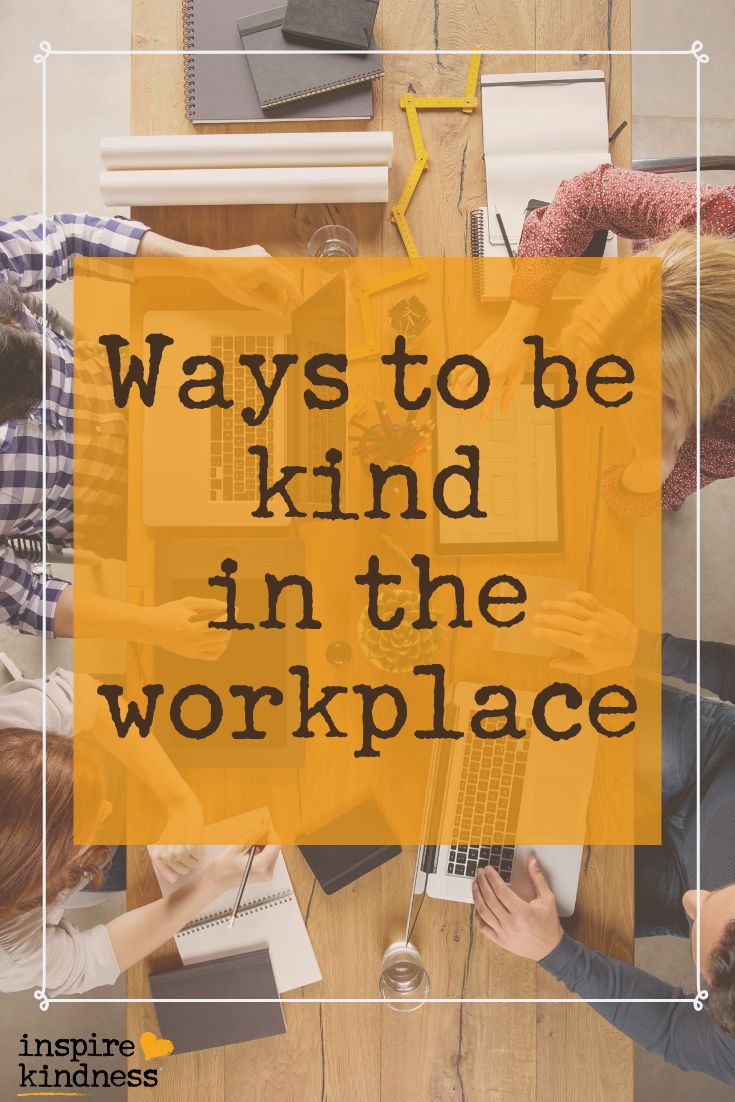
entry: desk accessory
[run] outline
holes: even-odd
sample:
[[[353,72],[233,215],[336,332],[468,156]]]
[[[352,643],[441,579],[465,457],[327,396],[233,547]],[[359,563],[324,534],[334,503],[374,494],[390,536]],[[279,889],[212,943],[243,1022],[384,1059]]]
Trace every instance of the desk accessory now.
[[[601,70],[563,72],[484,74],[481,80],[483,137],[488,203],[499,211],[510,245],[517,246],[520,239],[528,197],[535,195],[551,200],[563,180],[610,162],[605,81]],[[490,244],[504,244],[501,228],[491,219],[488,226]]]
[[[375,824],[374,836],[385,836],[388,829],[379,809],[371,801],[347,812],[334,822],[299,839],[299,848],[325,894],[331,895],[400,854],[402,848],[397,844],[367,845],[333,844],[326,840],[353,835],[359,823],[360,833],[365,833],[367,824]]]
[[[509,240],[502,217],[496,207],[494,210],[495,218],[499,228],[507,255],[512,259],[515,255]]]
[[[420,953],[414,945],[407,941],[397,941],[390,944],[385,951],[382,962],[379,984],[380,995],[391,1009],[404,1012],[410,1012],[420,1008],[429,996],[430,988],[430,981]]]
[[[261,107],[265,111],[296,101],[377,79],[384,72],[379,56],[331,53],[315,54],[314,49],[285,38],[281,31],[285,7],[278,7],[264,12],[237,19],[237,26]],[[280,50],[285,47],[290,51],[285,55],[266,52]],[[377,51],[377,45],[372,38],[371,49]]]
[[[100,189],[103,202],[109,206],[173,206],[271,204],[290,205],[302,203],[386,203],[389,196],[388,167],[377,165],[356,166],[273,168],[262,167],[244,168],[147,169],[143,170],[101,171],[100,176]]]
[[[430,989],[430,979],[419,950],[411,941],[412,936],[425,901],[429,875],[421,868],[419,856],[422,849],[435,849],[435,847],[420,846],[414,868],[403,939],[395,941],[388,945],[383,956],[379,981],[379,993],[389,1007],[398,1011],[409,1012],[420,1008],[428,997]],[[421,836],[425,838],[430,825],[432,800],[430,795],[425,807]],[[423,887],[419,887],[419,881],[423,876]],[[435,784],[435,774],[431,779]]]
[[[151,991],[155,1004],[160,1034],[173,1042],[175,1054],[209,1049],[285,1033],[286,1029],[268,949],[260,948],[243,954],[189,965],[149,975]],[[192,999],[215,999],[264,1000],[257,1002],[195,1004]]]
[[[195,124],[239,122],[268,122],[277,123],[340,119],[370,119],[373,114],[372,86],[368,83],[344,88],[307,100],[302,100],[265,112],[261,108],[237,28],[237,19],[261,12],[268,7],[268,0],[183,0],[184,50],[195,51],[230,50],[231,54],[188,53],[184,55],[185,107],[187,118]],[[284,40],[283,48],[290,49],[290,44]]]
[[[325,166],[355,166],[359,165],[390,166],[393,152],[393,135],[391,131],[262,132],[247,134],[125,135],[100,138],[100,155],[103,167],[108,171],[125,170]]]
[[[354,50],[369,49],[378,8],[378,0],[289,0],[283,22],[283,34],[317,45],[336,47],[343,46]]]
[[[563,551],[563,525],[562,434],[558,410],[536,406],[533,400],[533,378],[528,374],[519,386],[511,408],[505,415],[494,407],[485,421],[478,406],[471,410],[453,410],[441,401],[436,403],[436,430],[434,434],[434,460],[437,470],[448,462],[460,444],[479,446],[488,469],[504,471],[493,487],[493,507],[483,519],[451,518],[436,514],[434,527],[435,545],[439,554],[454,555],[546,554]]]
[[[321,227],[313,233],[307,245],[307,252],[309,256],[320,258],[352,258],[358,256],[358,246],[356,237],[349,229],[343,226],[330,224]]]
[[[234,888],[226,892],[184,926],[175,939],[183,964],[196,963],[222,957],[230,958],[247,951],[268,945],[277,989],[281,993],[316,982],[321,979],[321,972],[290,879],[283,855],[279,854],[271,881],[250,885],[245,889],[233,929],[228,926],[237,892]],[[161,879],[154,868],[164,897],[196,875],[216,857],[220,847],[207,845],[201,862],[193,872],[178,879],[173,885]]]
[[[352,358],[356,360],[373,357],[379,348],[370,302],[371,296],[386,289],[423,277],[426,273],[425,266],[421,264],[417,247],[407,221],[407,210],[420,179],[428,163],[428,153],[424,144],[417,112],[424,109],[459,109],[466,113],[474,111],[478,102],[476,91],[481,57],[480,53],[473,53],[470,58],[464,92],[460,97],[419,97],[412,93],[405,93],[399,100],[400,107],[405,111],[413,146],[415,160],[397,203],[392,209],[391,217],[397,228],[404,246],[409,262],[408,268],[389,277],[361,285],[358,289],[357,294],[361,317],[364,343],[362,348],[353,351]]]
[[[242,900],[243,896],[250,874],[256,853],[257,847],[251,846],[249,851],[236,898],[232,910],[229,922],[229,928],[232,929],[234,925]]]
[[[389,631],[381,631],[374,627],[369,617],[367,606],[361,613],[358,622],[358,640],[364,654],[375,667],[390,673],[407,673],[416,665],[429,662],[437,658],[447,637],[447,632],[442,622],[443,614],[432,607],[429,614],[436,622],[434,629],[421,629],[413,627],[412,623],[420,614],[420,597],[416,591],[396,588],[389,593],[382,589],[377,600],[378,616],[386,622],[398,609],[404,609],[404,619],[398,626]]]

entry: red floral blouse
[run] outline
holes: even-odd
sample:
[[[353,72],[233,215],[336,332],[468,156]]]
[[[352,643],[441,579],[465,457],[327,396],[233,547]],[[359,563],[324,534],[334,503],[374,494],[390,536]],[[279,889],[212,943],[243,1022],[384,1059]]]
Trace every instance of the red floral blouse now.
[[[532,211],[526,220],[517,256],[538,257],[577,257],[587,248],[595,231],[604,229],[636,242],[638,248],[663,239],[682,228],[693,229],[696,218],[696,183],[666,176],[627,170],[606,164],[562,183],[549,206]],[[701,428],[701,486],[735,475],[735,396],[721,405]],[[735,188],[701,184],[700,227],[703,234],[735,237]],[[678,453],[675,466],[662,487],[662,508],[676,511],[697,488],[695,433],[692,429]],[[519,301],[541,305],[551,296],[556,279],[553,270],[519,266],[513,281],[511,295]],[[659,496],[628,493],[620,482],[623,467],[606,471],[603,488],[607,500],[619,511],[634,515],[650,512]]]

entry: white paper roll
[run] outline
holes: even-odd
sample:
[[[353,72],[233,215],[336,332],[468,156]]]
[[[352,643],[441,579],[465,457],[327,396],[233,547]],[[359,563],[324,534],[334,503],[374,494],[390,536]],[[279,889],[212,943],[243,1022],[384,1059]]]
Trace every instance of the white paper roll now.
[[[391,131],[328,132],[310,133],[277,133],[131,136],[103,137],[100,141],[100,152],[104,168],[109,170],[250,167],[390,165],[392,160],[393,136]]]
[[[103,171],[100,175],[100,188],[103,202],[109,206],[243,205],[249,204],[340,203],[384,203],[388,201],[388,166],[344,167],[250,168],[141,170]]]

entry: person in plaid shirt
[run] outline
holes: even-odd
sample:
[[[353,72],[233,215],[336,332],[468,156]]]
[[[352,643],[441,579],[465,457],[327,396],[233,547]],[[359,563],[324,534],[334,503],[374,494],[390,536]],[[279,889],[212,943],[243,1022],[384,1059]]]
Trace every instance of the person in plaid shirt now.
[[[0,219],[0,619],[24,633],[64,637],[73,636],[72,585],[62,580],[42,577],[18,551],[24,537],[40,537],[42,530],[43,423],[46,427],[46,482],[47,538],[71,547],[73,536],[73,342],[60,326],[47,328],[47,400],[42,404],[42,322],[25,294],[41,291],[45,251],[47,287],[72,277],[75,257],[174,256],[268,256],[258,245],[220,253],[166,239],[135,220],[80,214],[56,214],[44,220],[37,214]],[[92,636],[111,635],[131,641],[154,643],[191,657],[217,657],[227,643],[226,634],[207,628],[207,620],[223,612],[222,602],[187,598],[147,609],[99,597],[84,603],[84,633]],[[231,292],[250,305],[271,302],[293,306],[297,301],[297,289],[291,275],[269,262],[250,265]],[[104,448],[112,448],[109,469],[120,463],[114,448],[125,446],[123,432],[109,432],[109,425],[90,425],[89,431],[101,432],[100,464],[104,466]],[[90,410],[76,412],[89,418]]]

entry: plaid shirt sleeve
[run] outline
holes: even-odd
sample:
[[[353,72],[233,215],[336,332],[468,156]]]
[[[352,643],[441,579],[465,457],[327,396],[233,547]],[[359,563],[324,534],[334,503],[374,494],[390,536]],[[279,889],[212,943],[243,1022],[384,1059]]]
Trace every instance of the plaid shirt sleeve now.
[[[47,577],[44,591],[42,575],[35,572],[30,563],[16,555],[11,548],[0,544],[0,622],[5,622],[25,634],[54,636],[54,621],[57,602],[69,582]]]
[[[140,239],[148,228],[142,223],[115,217],[104,218],[84,213],[52,215],[44,221],[40,214],[17,216],[0,220],[0,278],[14,282],[22,290],[32,291],[41,289],[44,251],[44,229],[45,233],[46,277],[48,287],[72,276],[74,256],[99,257],[131,256],[136,254]]]

